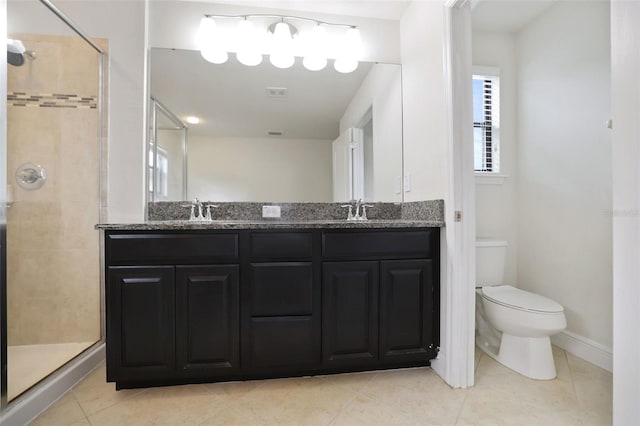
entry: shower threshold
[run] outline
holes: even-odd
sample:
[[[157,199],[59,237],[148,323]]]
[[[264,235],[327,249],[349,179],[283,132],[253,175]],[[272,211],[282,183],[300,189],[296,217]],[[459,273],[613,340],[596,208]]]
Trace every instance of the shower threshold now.
[[[58,369],[81,353],[96,342],[80,342],[78,343],[63,343],[7,346],[7,366],[8,372],[7,376],[8,398],[9,401],[18,396]]]

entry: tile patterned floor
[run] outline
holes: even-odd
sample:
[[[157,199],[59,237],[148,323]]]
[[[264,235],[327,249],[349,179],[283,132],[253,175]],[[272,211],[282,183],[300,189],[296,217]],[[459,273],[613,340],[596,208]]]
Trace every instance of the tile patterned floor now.
[[[105,365],[97,369],[33,422],[33,426],[108,425],[250,425],[427,425],[431,424],[458,425],[611,425],[612,413],[612,374],[561,350],[553,348],[559,378],[551,381],[533,381],[511,371],[480,352],[476,351],[476,386],[469,389],[450,389],[430,368],[422,368],[315,377],[182,386],[116,391],[113,384],[105,383]]]

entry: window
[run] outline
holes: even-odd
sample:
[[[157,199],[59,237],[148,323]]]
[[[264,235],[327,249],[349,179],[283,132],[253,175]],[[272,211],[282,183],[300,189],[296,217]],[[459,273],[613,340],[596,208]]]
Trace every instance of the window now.
[[[485,173],[500,173],[499,130],[499,79],[497,70],[491,70],[491,73],[484,73],[490,75],[473,75],[473,109],[474,131],[474,167],[476,172]]]
[[[154,167],[156,163],[154,160],[154,147],[152,141],[149,153],[148,163],[149,171],[149,199],[155,201],[162,201],[167,199],[168,195],[168,155],[166,150],[158,145],[157,160],[157,167]],[[155,199],[154,196],[154,182],[157,189],[155,192]]]

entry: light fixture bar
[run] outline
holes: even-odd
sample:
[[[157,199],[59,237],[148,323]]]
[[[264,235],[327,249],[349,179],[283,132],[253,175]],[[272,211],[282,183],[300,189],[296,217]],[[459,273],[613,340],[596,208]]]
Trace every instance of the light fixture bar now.
[[[320,71],[326,67],[328,57],[334,58],[334,69],[342,73],[352,73],[357,67],[363,52],[360,30],[354,25],[328,22],[315,19],[291,15],[263,14],[229,15],[221,14],[204,14],[197,37],[203,59],[218,65],[227,61],[229,51],[235,51],[237,60],[246,66],[255,66],[261,64],[264,51],[268,52],[271,64],[278,68],[285,69],[294,65],[296,56],[303,56],[302,66],[311,71]],[[224,36],[220,36],[220,30],[214,21],[218,20],[231,19],[240,20],[235,33],[231,32]],[[314,29],[300,38],[298,30],[291,22],[297,20],[313,23]],[[277,20],[265,30],[260,25],[257,29],[249,19],[263,19]],[[346,34],[339,36],[325,31],[326,27],[346,28]],[[225,29],[221,31],[233,31]]]
[[[203,15],[208,18],[227,18],[234,19],[261,18],[265,18],[288,19],[306,21],[315,23],[319,25],[323,25],[340,27],[351,28],[356,28],[356,26],[349,24],[333,23],[310,18],[288,15],[257,14],[239,15],[228,15],[208,14]]]

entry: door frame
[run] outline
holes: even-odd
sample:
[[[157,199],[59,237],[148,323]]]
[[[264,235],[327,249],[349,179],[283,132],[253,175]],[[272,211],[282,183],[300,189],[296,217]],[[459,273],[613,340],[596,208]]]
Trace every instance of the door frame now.
[[[475,319],[475,190],[473,158],[471,83],[472,74],[471,53],[471,2],[467,0],[446,0],[444,4],[444,69],[447,129],[448,165],[448,185],[446,199],[444,243],[441,255],[442,286],[441,295],[441,333],[440,352],[437,359],[432,362],[432,368],[453,388],[465,388],[474,385]]]

